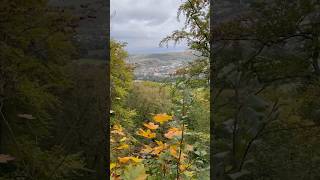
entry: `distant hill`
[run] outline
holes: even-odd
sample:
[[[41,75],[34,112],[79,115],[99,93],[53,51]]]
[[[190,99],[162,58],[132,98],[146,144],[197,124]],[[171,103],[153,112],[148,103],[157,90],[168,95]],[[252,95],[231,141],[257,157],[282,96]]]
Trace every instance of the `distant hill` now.
[[[127,63],[132,64],[135,68],[134,72],[136,80],[152,80],[154,81],[170,77],[170,74],[174,73],[176,69],[185,65],[189,62],[190,62],[198,58],[197,56],[193,55],[192,51],[186,51],[182,52],[159,53],[155,54],[139,54],[131,55],[126,59]]]

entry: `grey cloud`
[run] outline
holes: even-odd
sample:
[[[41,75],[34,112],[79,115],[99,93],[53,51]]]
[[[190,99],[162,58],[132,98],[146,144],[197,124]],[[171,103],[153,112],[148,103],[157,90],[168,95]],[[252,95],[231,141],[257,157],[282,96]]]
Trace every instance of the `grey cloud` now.
[[[169,18],[171,14],[172,10],[175,10],[175,7],[179,1],[171,0],[116,0],[112,0],[111,3],[111,12],[115,14],[114,19],[114,21],[116,21],[120,23],[125,22],[129,20],[148,21],[151,23],[159,23],[163,22]]]
[[[115,10],[114,13],[114,21],[118,22],[119,23],[126,23],[131,20],[140,21],[145,21],[149,23],[147,24],[155,24],[162,23],[167,20],[170,16],[169,14],[165,13],[162,12],[164,11],[158,11],[158,12],[152,9],[146,9],[142,10],[137,9],[137,11],[133,11],[131,10],[124,13],[124,11],[123,10],[119,11]]]
[[[148,52],[153,51],[174,51],[180,49],[181,50],[186,49],[185,43],[183,43],[176,48],[172,48],[160,50],[159,49],[158,45],[161,39],[165,37],[175,30],[181,28],[182,24],[177,21],[176,18],[177,9],[181,3],[181,0],[111,0],[111,37],[118,40],[123,41],[128,43],[127,48],[129,51],[136,52],[140,52],[144,51]]]

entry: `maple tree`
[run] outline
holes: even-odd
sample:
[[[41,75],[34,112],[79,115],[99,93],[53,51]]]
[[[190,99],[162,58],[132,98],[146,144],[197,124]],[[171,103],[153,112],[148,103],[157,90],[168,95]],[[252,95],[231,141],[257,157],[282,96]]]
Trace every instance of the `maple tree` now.
[[[136,135],[146,138],[138,141],[133,137],[128,135],[125,130],[121,125],[117,124],[114,125],[111,131],[111,136],[112,142],[111,146],[118,150],[122,150],[122,152],[113,151],[112,155],[117,158],[112,161],[110,165],[110,168],[112,172],[112,178],[117,179],[124,177],[125,170],[128,166],[132,169],[130,173],[135,173],[132,168],[142,164],[145,174],[141,179],[145,179],[149,176],[155,176],[152,174],[148,174],[151,167],[148,166],[150,162],[156,162],[156,167],[160,173],[168,174],[163,176],[168,178],[181,175],[182,174],[187,177],[191,178],[195,174],[192,163],[187,154],[193,151],[192,146],[184,143],[186,142],[181,138],[182,130],[177,127],[166,124],[169,120],[173,120],[173,116],[165,114],[155,114],[152,119],[160,124],[155,124],[151,122],[148,124],[144,123],[143,125],[149,127],[146,131],[140,128]],[[168,125],[167,133],[166,133],[156,137],[155,131],[161,132]],[[129,146],[135,146],[136,151],[128,151]],[[179,170],[177,170],[170,168],[176,166]],[[168,141],[164,142],[165,138],[166,137]],[[187,131],[186,127],[183,131]],[[152,141],[147,139],[155,139]],[[132,156],[135,154],[139,156]],[[174,173],[178,172],[179,175]],[[126,155],[128,156],[121,156]]]

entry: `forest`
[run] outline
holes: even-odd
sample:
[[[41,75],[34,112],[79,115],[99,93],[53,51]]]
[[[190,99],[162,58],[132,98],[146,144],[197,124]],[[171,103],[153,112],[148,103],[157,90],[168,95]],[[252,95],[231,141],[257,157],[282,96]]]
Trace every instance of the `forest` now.
[[[111,156],[110,170],[112,179],[238,179],[298,179],[313,180],[320,179],[319,112],[318,94],[319,90],[320,16],[320,1],[311,0],[299,1],[274,0],[266,1],[211,1],[211,7],[209,0],[187,0],[182,3],[178,10],[178,16],[185,16],[185,26],[173,32],[160,42],[161,47],[186,41],[190,49],[201,54],[198,59],[175,72],[175,81],[165,82],[132,81],[130,74],[111,74],[112,87]],[[130,73],[130,65],[123,64],[127,54],[123,49],[125,45],[115,41],[111,43],[111,54],[117,57],[111,57],[111,71],[121,67]]]
[[[106,120],[105,112],[107,81],[106,62],[98,59],[86,59],[83,55],[83,46],[76,38],[78,34],[77,29],[84,19],[77,16],[66,7],[56,7],[49,5],[47,0],[2,0],[0,6],[0,142],[0,180],[60,180],[64,179],[77,180],[106,179],[105,164],[105,150],[102,145],[104,140],[103,124]],[[99,46],[97,40],[95,46]]]
[[[209,179],[209,128],[208,124],[209,120],[209,88],[207,80],[199,79],[188,79],[184,68],[180,70],[179,78],[167,82],[137,81],[133,80],[133,70],[131,66],[126,64],[124,60],[127,54],[123,48],[124,45],[116,41],[111,41],[111,103],[111,134],[110,138],[111,162],[110,167],[112,179],[176,179],[174,178],[182,179],[196,177],[203,179]],[[196,69],[190,65],[194,71]]]
[[[236,180],[320,180],[320,75],[320,0],[183,0],[177,11],[178,18],[184,22],[184,26],[163,38],[159,45],[165,47],[186,41],[189,49],[197,54],[199,58],[176,70],[174,79],[153,82],[134,80],[134,67],[127,63],[126,43],[116,39],[98,38],[90,42],[91,49],[101,49],[106,44],[111,57],[103,58],[107,54],[97,56],[79,41],[79,28],[84,20],[97,18],[90,13],[80,17],[70,9],[50,6],[47,0],[1,0],[0,8],[0,180],[98,180],[110,178],[116,180],[191,180],[195,179]],[[110,142],[109,149],[105,149],[106,138]],[[88,4],[78,6],[87,11]],[[110,96],[111,108],[107,109]],[[110,164],[106,159],[110,153]]]

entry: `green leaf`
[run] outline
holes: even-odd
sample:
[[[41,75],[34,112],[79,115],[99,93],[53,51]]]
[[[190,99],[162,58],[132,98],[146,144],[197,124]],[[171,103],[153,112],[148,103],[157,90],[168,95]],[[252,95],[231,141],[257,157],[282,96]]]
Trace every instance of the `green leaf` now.
[[[133,165],[131,164],[127,166],[124,172],[124,174],[122,178],[125,180],[143,180],[147,179],[147,176],[145,168],[142,164],[138,165]]]

